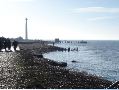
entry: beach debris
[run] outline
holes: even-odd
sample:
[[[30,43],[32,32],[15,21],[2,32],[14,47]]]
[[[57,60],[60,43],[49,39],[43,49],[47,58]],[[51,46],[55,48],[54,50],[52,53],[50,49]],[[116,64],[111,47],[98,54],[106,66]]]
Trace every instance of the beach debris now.
[[[68,49],[68,52],[70,52],[70,46]]]
[[[34,54],[34,56],[36,56],[38,58],[43,58],[43,55],[41,54]]]
[[[71,49],[71,51],[78,51],[78,47],[76,48]]]
[[[73,60],[70,62],[76,63],[78,61]]]
[[[49,61],[49,64],[54,66],[58,66],[65,67],[67,66],[67,63],[65,62],[59,62],[53,61]]]
[[[67,65],[67,63],[65,62],[61,62],[58,64],[62,67],[66,67]]]

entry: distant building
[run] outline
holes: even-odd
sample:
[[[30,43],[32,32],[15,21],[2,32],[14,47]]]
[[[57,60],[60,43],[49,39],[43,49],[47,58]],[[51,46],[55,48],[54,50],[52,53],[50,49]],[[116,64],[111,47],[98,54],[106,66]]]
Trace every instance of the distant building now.
[[[20,41],[24,41],[24,40],[21,36],[16,38],[15,39],[15,40]]]
[[[55,41],[55,43],[59,43],[60,42],[59,38],[56,38]]]

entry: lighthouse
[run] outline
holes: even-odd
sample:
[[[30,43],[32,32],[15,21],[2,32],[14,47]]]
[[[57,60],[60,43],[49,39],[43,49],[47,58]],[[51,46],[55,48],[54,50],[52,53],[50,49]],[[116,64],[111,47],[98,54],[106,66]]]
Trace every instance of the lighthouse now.
[[[28,19],[26,17],[25,21],[26,19],[25,30],[25,39],[28,40],[28,34],[27,25],[27,21]]]

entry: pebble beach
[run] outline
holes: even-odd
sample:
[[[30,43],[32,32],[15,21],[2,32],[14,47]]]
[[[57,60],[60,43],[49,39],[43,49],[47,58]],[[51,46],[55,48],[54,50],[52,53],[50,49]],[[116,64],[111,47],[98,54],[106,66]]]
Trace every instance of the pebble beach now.
[[[1,53],[0,57],[1,61],[1,65],[0,70],[1,70],[0,77],[1,77],[0,84],[1,85],[0,88],[3,89],[9,88],[10,89],[51,89],[103,89],[108,87],[113,84],[112,83],[111,81],[106,80],[101,77],[99,77],[94,75],[88,74],[85,72],[81,72],[71,71],[62,66],[58,65],[56,61],[50,60],[46,58],[37,57],[37,55],[49,52],[58,50],[62,50],[62,48],[49,45],[47,45],[36,43],[38,44],[20,44],[19,46],[20,50],[15,52],[0,52]]]

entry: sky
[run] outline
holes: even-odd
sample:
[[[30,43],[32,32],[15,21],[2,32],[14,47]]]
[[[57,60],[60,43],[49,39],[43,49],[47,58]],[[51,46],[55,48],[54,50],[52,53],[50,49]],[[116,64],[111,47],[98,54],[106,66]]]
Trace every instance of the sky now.
[[[28,38],[31,39],[36,39],[51,40],[57,38],[61,39],[62,40],[119,40],[119,0],[0,0],[0,36],[8,37],[11,38],[15,38],[21,36],[25,39],[25,18],[28,18]]]

